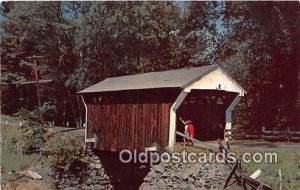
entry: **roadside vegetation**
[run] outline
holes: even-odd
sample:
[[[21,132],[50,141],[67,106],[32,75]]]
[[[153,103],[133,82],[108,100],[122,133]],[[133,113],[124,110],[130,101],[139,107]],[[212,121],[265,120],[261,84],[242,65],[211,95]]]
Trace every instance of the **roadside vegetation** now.
[[[19,180],[18,175],[23,171],[32,170],[42,175],[44,179],[38,186],[48,190],[50,185],[55,186],[55,179],[64,174],[72,173],[72,166],[76,163],[84,161],[85,156],[83,142],[84,142],[84,138],[83,134],[69,135],[64,132],[58,132],[47,126],[46,122],[43,121],[43,118],[47,118],[48,114],[51,113],[52,107],[46,103],[41,108],[37,108],[30,112],[26,110],[21,110],[19,113],[20,118],[26,121],[22,127],[10,126],[1,124],[1,187],[4,189],[12,189],[16,187],[23,187],[24,183],[28,183],[28,179]]]
[[[288,189],[300,189],[300,181],[299,183],[300,177],[300,150],[289,150],[287,151],[283,150],[279,150],[278,152],[277,150],[278,156],[278,163],[270,164],[265,168],[258,180],[266,184],[267,184],[275,189],[279,189],[279,169],[281,170],[283,178],[283,182]],[[258,169],[262,167],[263,164],[260,164],[252,162],[250,163],[244,163],[242,164],[244,173],[249,176]],[[246,151],[248,152],[250,151],[245,149],[242,149],[238,150],[233,150],[238,152],[241,154]],[[251,150],[251,152],[259,151],[261,150]]]
[[[1,129],[1,179],[2,183],[7,181],[10,177],[15,171],[21,170],[40,161],[43,157],[38,154],[32,154],[28,155],[24,154],[21,148],[20,148],[18,139],[20,139],[21,135],[21,129],[15,126],[12,126],[0,125]]]

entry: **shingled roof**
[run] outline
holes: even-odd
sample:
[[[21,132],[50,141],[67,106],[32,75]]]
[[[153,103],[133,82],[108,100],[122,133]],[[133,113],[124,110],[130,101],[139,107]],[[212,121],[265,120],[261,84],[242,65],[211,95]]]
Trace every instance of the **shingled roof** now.
[[[109,78],[106,79],[79,92],[77,93],[83,93],[104,92],[113,91],[130,90],[143,89],[166,88],[173,88],[178,87],[182,88],[189,84],[195,80],[200,78],[204,76],[211,71],[219,67],[216,65],[209,65],[207,66],[195,67],[189,68],[185,68],[174,70],[163,71],[157,72],[152,72],[139,74],[122,76]]]

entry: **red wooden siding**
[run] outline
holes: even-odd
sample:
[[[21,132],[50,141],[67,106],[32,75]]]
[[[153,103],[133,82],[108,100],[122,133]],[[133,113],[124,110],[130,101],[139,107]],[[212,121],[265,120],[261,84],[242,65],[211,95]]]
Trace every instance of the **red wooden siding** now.
[[[171,104],[169,103],[162,103],[158,104],[152,103],[145,103],[141,104],[88,104],[88,136],[91,137],[94,131],[97,135],[99,142],[96,147],[101,150],[119,151],[124,148],[141,151],[148,146],[152,146],[154,142],[158,142],[161,148],[167,147],[169,132],[169,112]]]
[[[145,147],[152,146],[154,142],[158,143],[163,150],[168,145],[170,108],[180,92],[180,89],[154,89],[150,90],[126,91],[117,92],[95,93],[89,94],[85,96],[88,108],[87,135],[88,138],[94,137],[96,133],[98,140],[97,149],[101,150],[118,151],[125,149],[143,151]]]

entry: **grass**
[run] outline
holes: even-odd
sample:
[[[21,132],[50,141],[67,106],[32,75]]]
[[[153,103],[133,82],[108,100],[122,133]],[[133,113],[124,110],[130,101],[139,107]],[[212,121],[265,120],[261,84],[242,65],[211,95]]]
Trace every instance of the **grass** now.
[[[3,173],[1,176],[2,180],[1,178],[2,183],[6,181],[10,178],[10,176],[9,172],[12,173],[12,171],[16,171],[24,169],[32,165],[37,162],[40,158],[40,156],[35,154],[20,156],[22,155],[16,155],[16,154],[9,151],[3,150],[1,152],[1,169]]]
[[[1,135],[3,138],[3,140],[8,141],[12,140],[14,138],[20,138],[22,133],[21,129],[15,126],[11,126],[0,124],[1,134]]]
[[[14,142],[15,142],[21,137],[22,133],[21,129],[15,126],[12,126],[0,125],[1,133],[1,174],[2,172],[1,179],[2,183],[8,180],[10,176],[8,173],[13,171],[17,171],[25,167],[27,167],[39,161],[41,157],[40,155],[34,154],[28,155],[24,155],[19,151]]]
[[[261,182],[266,184],[275,189],[279,189],[279,174],[278,176],[279,169],[281,170],[283,178],[283,182],[289,190],[290,189],[300,189],[300,181],[299,183],[300,175],[300,151],[294,151],[290,150],[288,151],[278,151],[278,163],[273,163],[268,165],[261,175],[257,180]],[[250,163],[243,163],[242,165],[243,171],[245,175],[249,176],[258,169],[261,168],[262,164],[252,162]],[[240,153],[246,152],[246,150],[238,150],[239,154]],[[255,151],[250,151],[253,152]]]

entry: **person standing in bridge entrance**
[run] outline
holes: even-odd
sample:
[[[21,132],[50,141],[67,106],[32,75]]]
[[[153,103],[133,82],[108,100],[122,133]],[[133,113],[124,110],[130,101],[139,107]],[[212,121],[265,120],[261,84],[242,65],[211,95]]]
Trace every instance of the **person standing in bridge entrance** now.
[[[194,133],[194,125],[193,127],[192,121],[188,120],[188,128],[189,136],[193,138],[194,138],[195,134]],[[194,144],[193,141],[189,141],[191,142],[191,146],[195,145]]]
[[[186,136],[194,138],[195,134],[194,133],[194,127],[191,120],[184,121],[182,118],[179,118],[184,125],[184,133]],[[193,146],[193,141],[189,140],[187,140],[187,144],[189,147],[190,142],[189,144],[190,141],[192,146]],[[184,137],[183,141],[184,139],[184,147],[186,144],[186,140]]]

